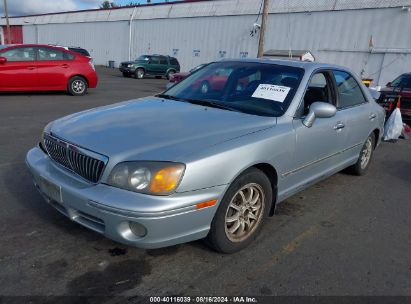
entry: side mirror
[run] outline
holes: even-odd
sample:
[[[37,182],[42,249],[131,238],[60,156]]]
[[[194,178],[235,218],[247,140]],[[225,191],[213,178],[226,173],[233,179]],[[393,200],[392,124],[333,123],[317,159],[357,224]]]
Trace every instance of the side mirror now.
[[[392,86],[391,85],[391,82],[389,82],[385,85],[388,87]]]
[[[7,62],[7,58],[3,57],[0,57],[0,64],[3,64]]]
[[[309,112],[307,116],[305,118],[302,123],[307,127],[311,127],[313,124],[316,118],[329,118],[335,116],[337,110],[335,106],[331,104],[323,102],[313,102],[309,108]]]

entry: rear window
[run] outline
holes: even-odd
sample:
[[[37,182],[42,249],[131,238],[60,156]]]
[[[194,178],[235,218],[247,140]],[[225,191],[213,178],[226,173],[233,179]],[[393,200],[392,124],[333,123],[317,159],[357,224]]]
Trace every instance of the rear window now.
[[[69,48],[69,50],[75,52],[84,56],[90,57],[90,55],[88,51],[84,49],[80,48]]]

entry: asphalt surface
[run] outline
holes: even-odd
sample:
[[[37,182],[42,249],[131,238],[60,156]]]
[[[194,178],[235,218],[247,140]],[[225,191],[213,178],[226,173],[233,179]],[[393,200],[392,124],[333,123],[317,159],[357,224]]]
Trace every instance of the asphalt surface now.
[[[361,177],[340,173],[296,195],[279,205],[275,216],[268,219],[259,237],[249,248],[232,255],[216,254],[199,241],[156,250],[144,250],[118,244],[67,219],[45,203],[32,184],[30,175],[24,164],[25,153],[37,143],[43,127],[50,121],[64,115],[85,109],[149,95],[162,91],[167,81],[153,78],[141,80],[121,78],[119,71],[99,68],[100,86],[83,97],[72,97],[62,93],[30,93],[0,94],[0,295],[14,296],[35,295],[120,295],[131,299],[139,295],[157,296],[162,295],[400,295],[411,296],[411,141],[400,140],[396,143],[384,143],[376,150],[368,175]]]

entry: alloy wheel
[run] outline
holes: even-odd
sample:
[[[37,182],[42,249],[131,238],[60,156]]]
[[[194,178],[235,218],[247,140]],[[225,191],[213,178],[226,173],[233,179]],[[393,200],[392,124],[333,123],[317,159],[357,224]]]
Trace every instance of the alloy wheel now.
[[[265,197],[261,186],[255,183],[250,183],[241,188],[233,197],[227,209],[225,217],[225,233],[229,240],[233,242],[241,242],[248,238],[256,229],[261,221],[262,216],[264,212],[264,201]]]

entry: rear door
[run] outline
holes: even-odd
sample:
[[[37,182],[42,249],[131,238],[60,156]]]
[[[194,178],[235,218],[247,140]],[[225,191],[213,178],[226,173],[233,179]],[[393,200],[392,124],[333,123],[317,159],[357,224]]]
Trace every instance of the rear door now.
[[[169,66],[168,63],[168,58],[164,56],[160,56],[159,59],[159,61],[158,74],[165,75],[167,71]]]
[[[372,131],[377,117],[377,113],[375,113],[375,109],[366,99],[359,83],[351,74],[345,71],[333,70],[332,73],[335,79],[337,95],[337,108],[339,113],[343,114],[346,122],[346,128],[347,134],[346,143],[342,155],[343,160],[349,162],[358,158],[361,149],[367,138]]]
[[[40,47],[38,50],[38,57],[37,66],[39,82],[39,86],[45,89],[64,89],[67,87],[67,83],[68,75],[70,75],[73,64],[73,61],[75,56],[70,53],[64,51],[56,48]]]
[[[34,89],[38,86],[37,76],[36,55],[36,47],[17,47],[10,49],[1,51],[0,56],[6,58],[7,62],[3,64],[0,64],[0,89],[15,90],[19,90],[23,89],[27,90]]]

